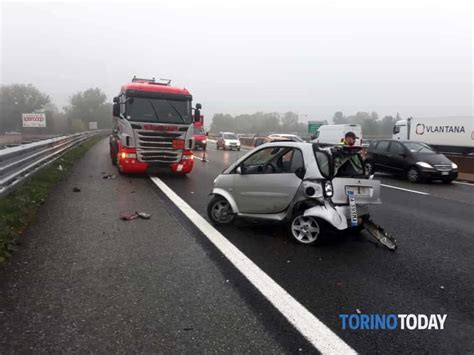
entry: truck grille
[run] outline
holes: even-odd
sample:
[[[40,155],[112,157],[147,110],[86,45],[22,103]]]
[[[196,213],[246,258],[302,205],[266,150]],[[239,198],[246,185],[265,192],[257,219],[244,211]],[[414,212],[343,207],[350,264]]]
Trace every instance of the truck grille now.
[[[177,132],[157,132],[146,130],[135,130],[136,135],[138,160],[143,162],[172,163],[181,161],[182,151],[180,150],[173,150],[172,145],[173,139],[179,138],[183,138],[183,133]]]
[[[434,166],[436,170],[441,171],[450,171],[452,170],[452,166],[449,164],[435,164]]]

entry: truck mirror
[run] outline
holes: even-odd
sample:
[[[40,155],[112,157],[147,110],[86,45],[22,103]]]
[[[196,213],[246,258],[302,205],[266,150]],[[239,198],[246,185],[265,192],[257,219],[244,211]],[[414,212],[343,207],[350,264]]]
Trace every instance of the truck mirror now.
[[[200,122],[201,120],[201,116],[200,111],[197,107],[194,111],[194,122]]]
[[[117,96],[113,98],[113,102],[115,103],[119,103],[119,101],[120,101],[118,96]]]
[[[209,132],[206,132],[206,136],[209,136]]]
[[[113,106],[113,116],[115,117],[119,117],[120,115],[120,104],[118,103],[114,103]]]
[[[203,106],[199,103],[196,103],[196,109],[200,110],[202,107]]]

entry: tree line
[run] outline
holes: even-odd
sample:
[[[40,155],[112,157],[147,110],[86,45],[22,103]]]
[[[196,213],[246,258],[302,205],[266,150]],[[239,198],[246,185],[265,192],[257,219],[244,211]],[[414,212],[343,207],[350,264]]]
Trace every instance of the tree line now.
[[[36,134],[52,134],[71,133],[83,131],[89,129],[89,122],[97,122],[98,129],[109,128],[112,126],[112,104],[107,102],[107,98],[100,88],[91,88],[84,91],[79,91],[71,96],[67,105],[60,110],[52,101],[49,95],[41,91],[31,84],[11,84],[0,86],[0,134],[7,132],[14,132]],[[44,113],[46,117],[46,128],[22,128],[22,113]]]
[[[249,133],[263,135],[274,133],[283,133],[298,134],[304,136],[308,136],[308,126],[307,122],[301,122],[298,114],[293,112],[288,112],[281,114],[274,112],[268,113],[262,112],[258,112],[253,114],[245,114],[234,116],[227,114],[218,113],[213,116],[210,131],[216,133],[224,131],[228,131],[238,133]],[[334,124],[361,124],[363,134],[367,137],[387,137],[391,136],[395,121],[402,119],[398,113],[394,116],[387,115],[380,119],[376,112],[357,112],[356,114],[345,116],[343,112],[337,111],[332,118]],[[328,121],[322,121],[327,125]]]

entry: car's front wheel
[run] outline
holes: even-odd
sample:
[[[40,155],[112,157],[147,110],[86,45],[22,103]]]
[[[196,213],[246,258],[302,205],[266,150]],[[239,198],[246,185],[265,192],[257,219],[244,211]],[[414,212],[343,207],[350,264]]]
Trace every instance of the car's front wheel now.
[[[290,224],[290,232],[294,240],[298,243],[307,245],[316,244],[320,239],[321,234],[323,230],[321,220],[315,217],[311,216],[304,216],[301,214],[297,214],[299,215],[294,216]]]
[[[419,169],[416,167],[412,167],[407,170],[407,178],[410,182],[415,183],[416,183],[420,182],[421,178],[421,174]]]
[[[218,225],[223,225],[230,224],[234,221],[235,215],[230,204],[228,200],[223,197],[219,195],[215,195],[208,204],[207,209],[207,213],[209,218],[213,224]]]

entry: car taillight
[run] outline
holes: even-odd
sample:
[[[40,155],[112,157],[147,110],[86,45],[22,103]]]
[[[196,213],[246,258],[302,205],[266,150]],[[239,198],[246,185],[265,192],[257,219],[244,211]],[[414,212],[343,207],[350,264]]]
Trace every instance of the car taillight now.
[[[175,150],[184,149],[185,145],[185,140],[181,139],[173,139],[172,144],[172,148]]]

